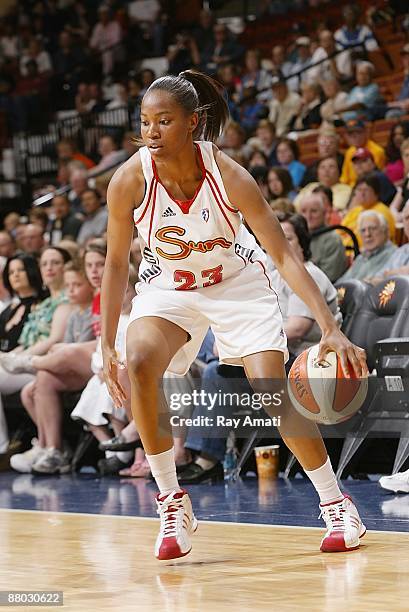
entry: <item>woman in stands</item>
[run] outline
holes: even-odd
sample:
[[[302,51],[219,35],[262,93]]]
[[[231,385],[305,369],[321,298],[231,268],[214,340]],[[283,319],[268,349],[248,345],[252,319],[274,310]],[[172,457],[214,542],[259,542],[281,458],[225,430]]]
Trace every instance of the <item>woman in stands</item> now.
[[[60,339],[60,344],[52,350],[51,354],[37,354],[27,353],[17,357],[12,361],[5,360],[4,367],[13,372],[29,372],[30,378],[25,384],[21,394],[23,403],[39,430],[39,439],[34,441],[32,448],[25,452],[13,456],[10,463],[13,468],[21,472],[30,472],[35,464],[37,472],[47,474],[60,473],[69,469],[69,453],[63,452],[61,421],[62,410],[59,393],[63,391],[72,391],[81,390],[92,376],[91,365],[91,357],[96,345],[96,338],[100,332],[100,288],[106,253],[106,246],[103,240],[97,239],[87,245],[84,256],[84,266],[87,282],[91,286],[93,294],[92,305],[89,309],[82,304],[83,315],[75,325],[75,342],[72,338],[73,330],[66,331],[72,335]],[[87,322],[90,317],[90,326]]]
[[[225,99],[213,79],[199,73],[187,71],[177,76],[165,76],[154,81],[144,95],[141,110],[141,133],[145,145],[115,173],[108,191],[109,220],[107,258],[102,287],[102,343],[106,381],[116,406],[125,402],[125,393],[118,381],[118,370],[121,366],[115,351],[115,335],[128,276],[129,253],[135,222],[141,242],[143,258],[127,336],[127,364],[131,387],[132,412],[154,477],[159,488],[157,502],[161,523],[155,553],[158,559],[173,559],[187,554],[191,548],[190,536],[197,526],[188,494],[178,486],[171,433],[168,428],[167,406],[159,387],[165,369],[177,374],[185,373],[196,355],[209,326],[213,329],[221,362],[244,366],[247,375],[257,389],[268,380],[284,378],[287,349],[277,297],[265,272],[266,256],[242,222],[242,215],[274,262],[278,271],[314,314],[322,332],[320,358],[332,349],[338,352],[346,374],[349,360],[358,376],[366,376],[367,370],[364,351],[350,343],[341,332],[315,283],[286,240],[279,223],[248,172],[216,148],[212,143],[219,135],[228,115]],[[358,547],[365,530],[354,503],[339,490],[324,444],[315,425],[288,408],[281,411],[281,435],[312,481],[320,497],[321,511],[328,529],[320,548],[325,551],[351,550]],[[287,435],[289,427],[299,435]]]
[[[70,258],[69,254],[62,249],[55,247],[44,249],[40,259],[41,283],[50,294],[34,309],[27,313],[26,321],[18,338],[18,344],[9,352],[0,353],[0,415],[4,414],[1,396],[11,394],[21,390],[25,385],[33,379],[33,375],[26,373],[17,373],[12,374],[3,367],[8,363],[14,362],[27,354],[34,355],[46,354],[52,345],[62,340],[71,308],[68,304],[63,288],[63,271],[64,265]],[[4,433],[5,421],[0,418],[0,439],[7,437]],[[9,262],[9,270],[18,264],[13,264],[14,260],[21,261],[14,258]],[[19,257],[29,257],[24,255]],[[40,291],[37,286],[36,291]]]
[[[5,353],[14,350],[18,345],[18,340],[32,308],[44,297],[41,275],[37,261],[33,256],[26,254],[19,254],[8,259],[3,272],[3,283],[11,298],[11,303],[0,313],[0,350]],[[0,453],[5,452],[8,446],[7,429],[1,403],[0,404]]]

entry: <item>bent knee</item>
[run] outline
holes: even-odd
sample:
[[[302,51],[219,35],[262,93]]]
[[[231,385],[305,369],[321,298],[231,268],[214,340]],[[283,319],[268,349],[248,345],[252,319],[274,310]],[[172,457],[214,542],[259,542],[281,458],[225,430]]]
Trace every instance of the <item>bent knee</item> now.
[[[158,350],[153,350],[143,347],[138,348],[128,348],[127,355],[127,366],[129,378],[145,379],[152,377],[162,376],[168,364],[163,364]]]

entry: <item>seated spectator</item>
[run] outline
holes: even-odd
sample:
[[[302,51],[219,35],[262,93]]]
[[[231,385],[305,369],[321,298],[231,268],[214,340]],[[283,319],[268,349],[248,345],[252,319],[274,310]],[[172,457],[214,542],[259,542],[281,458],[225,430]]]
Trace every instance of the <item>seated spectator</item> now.
[[[50,296],[39,303],[28,315],[18,340],[18,346],[8,353],[0,353],[0,360],[10,356],[14,357],[28,354],[46,354],[53,344],[62,340],[65,328],[71,308],[67,303],[67,299],[63,291],[63,271],[64,263],[69,260],[69,255],[60,248],[46,248],[41,255],[40,268],[43,286],[50,291]],[[0,362],[0,441],[7,438],[7,432],[3,429],[5,425],[3,410],[2,396],[11,394],[20,390],[34,378],[29,374],[11,374],[2,367]]]
[[[23,404],[37,428],[38,444],[27,452],[15,455],[9,465],[18,471],[25,471],[28,466],[30,454],[36,456],[30,467],[34,473],[46,474],[65,473],[70,470],[70,452],[63,448],[62,433],[62,404],[59,392],[64,391],[77,391],[83,388],[92,375],[90,357],[95,343],[92,325],[91,303],[93,295],[93,289],[86,276],[81,262],[70,262],[65,266],[64,281],[69,302],[73,307],[62,342],[55,346],[51,354],[42,356],[32,356],[27,361],[26,370],[36,375],[35,379],[24,387],[21,394]],[[88,350],[82,350],[85,344]],[[25,366],[21,362],[20,369]]]
[[[289,91],[286,81],[280,76],[273,77],[271,86],[273,94],[273,98],[269,103],[269,120],[275,125],[277,136],[281,137],[289,131],[289,127],[293,117],[297,115],[301,107],[301,99],[298,93]]]
[[[243,127],[238,122],[230,121],[224,129],[222,139],[219,145],[221,149],[238,163],[243,166],[246,165],[249,154],[251,150],[248,144],[246,144],[246,133]]]
[[[103,370],[101,343],[99,337],[96,348],[91,359],[91,368],[94,374],[89,381],[71,415],[72,419],[87,423],[87,428],[99,442],[105,442],[112,439],[111,431],[114,430],[115,436],[119,436],[126,425],[132,420],[129,402],[124,407],[118,408],[114,406],[102,376],[102,368]],[[131,266],[127,289],[122,307],[117,330],[115,345],[121,363],[126,363],[126,331],[130,313],[132,300],[135,295],[134,287],[137,280],[136,270]],[[126,468],[134,453],[114,453],[107,450],[106,457],[98,462],[98,468],[101,474],[116,474],[122,469]],[[130,397],[130,384],[126,368],[119,371],[120,379],[128,397]],[[108,429],[109,424],[113,430]]]
[[[402,48],[400,52],[403,72],[404,76],[402,86],[398,95],[397,100],[391,101],[387,103],[387,109],[386,117],[394,117],[406,114],[409,110],[409,43],[406,43]]]
[[[386,165],[384,169],[385,174],[392,183],[400,184],[404,177],[404,166],[401,153],[401,146],[404,140],[409,137],[409,121],[402,121],[392,126],[388,142],[385,150],[386,154]]]
[[[396,246],[390,242],[388,223],[385,217],[380,213],[374,210],[366,210],[361,212],[357,220],[357,229],[360,237],[361,247],[360,254],[356,257],[351,266],[339,280],[342,281],[349,279],[363,280],[367,281],[378,274],[378,270],[388,261],[396,250]]]
[[[312,313],[296,294],[292,291],[276,270],[273,276],[273,285],[277,290],[284,321],[284,330],[287,336],[290,355],[290,361],[304,350],[319,342],[321,338],[321,331]],[[279,217],[283,231],[293,250],[317,284],[329,308],[340,326],[342,319],[338,306],[336,290],[328,278],[311,260],[310,237],[305,219],[300,215],[295,214],[289,217],[285,216]]]
[[[311,182],[317,181],[317,168],[320,160],[329,157],[335,157],[338,165],[339,171],[342,172],[344,157],[339,151],[339,138],[337,133],[333,127],[322,124],[319,131],[317,139],[318,155],[318,159],[308,166],[304,175],[301,186],[304,186]]]
[[[46,210],[43,208],[37,207],[33,207],[28,212],[28,218],[29,224],[35,225],[41,228],[44,235],[48,227],[49,222],[48,209]]]
[[[85,168],[89,169],[95,166],[95,163],[88,157],[79,151],[74,140],[68,138],[64,138],[58,142],[57,146],[57,150],[58,160],[68,162],[75,160],[81,162]]]
[[[313,189],[312,193],[319,194],[323,202],[325,211],[325,223],[330,226],[337,225],[342,223],[342,218],[340,214],[333,206],[333,194],[331,189],[321,184],[319,184]]]
[[[323,271],[327,275],[331,282],[335,282],[347,269],[348,263],[344,246],[340,237],[335,231],[324,233],[319,233],[323,228],[327,227],[325,220],[326,213],[323,199],[319,193],[312,193],[303,196],[299,203],[299,212],[305,219],[307,223],[311,238],[310,246],[311,252],[311,261]]]
[[[38,39],[33,37],[31,40],[27,49],[22,55],[20,61],[20,72],[23,77],[29,76],[29,71],[28,66],[29,62],[34,61],[37,67],[38,74],[45,76],[50,76],[52,71],[52,65],[50,56],[48,52],[44,50],[41,41]]]
[[[295,188],[298,188],[303,178],[306,169],[305,165],[298,161],[299,155],[299,151],[297,143],[293,140],[288,138],[282,138],[277,145],[276,153],[279,166],[284,167],[290,174]]]
[[[29,60],[26,65],[26,74],[17,79],[13,100],[13,106],[10,118],[12,123],[13,130],[17,132],[32,129],[42,129],[47,119],[47,114],[44,113],[45,103],[48,97],[48,78],[39,73],[37,65],[34,60]]]
[[[132,24],[137,26],[141,33],[143,42],[143,49],[146,56],[146,49],[147,45],[151,48],[148,50],[156,56],[162,55],[164,50],[164,27],[161,21],[161,3],[157,0],[132,0],[128,5],[128,14]]]
[[[291,74],[293,67],[293,62],[286,59],[285,49],[283,45],[274,45],[272,49],[271,56],[271,63],[269,69],[273,76],[287,77]],[[298,88],[298,82],[297,84],[297,90]]]
[[[398,223],[401,221],[401,213],[402,209],[405,204],[409,199],[409,138],[404,140],[401,146],[401,154],[404,167],[404,178],[403,182],[401,186],[397,188],[397,192],[395,197],[390,206],[390,209]]]
[[[311,51],[311,39],[307,36],[301,36],[296,39],[295,43],[297,56],[295,61],[292,65],[290,70],[289,75],[297,75],[297,73],[302,73],[297,76],[287,79],[287,85],[290,90],[299,90],[303,83],[311,82],[315,81],[311,71],[307,68],[312,64]]]
[[[197,26],[193,29],[193,35],[195,39],[200,53],[204,51],[209,42],[213,38],[214,18],[211,12],[207,10],[201,10],[200,12]]]
[[[391,276],[400,275],[409,275],[409,242],[407,242],[392,252],[389,259],[375,271],[375,276],[371,280],[372,283],[381,282],[382,280]],[[409,240],[409,201],[403,207],[401,219],[406,240]]]
[[[382,117],[384,113],[383,103],[378,84],[372,81],[375,73],[375,67],[370,62],[362,61],[357,64],[355,77],[357,84],[352,88],[348,94],[345,107],[342,109],[342,117],[345,122],[354,119],[374,120]]]
[[[380,187],[380,183],[378,177],[372,173],[360,177],[356,184],[351,204],[351,208],[342,221],[342,225],[350,228],[357,236],[360,247],[362,243],[361,237],[358,233],[358,219],[361,213],[365,210],[370,210],[378,212],[384,216],[389,227],[389,237],[393,242],[395,239],[395,223],[393,215],[387,206],[383,203],[379,201]],[[350,244],[349,236],[348,239],[344,239],[344,244]]]
[[[290,124],[290,129],[300,131],[318,128],[321,123],[321,116],[320,112],[321,104],[321,100],[320,96],[321,92],[321,87],[317,83],[309,82],[304,82],[301,86],[301,105],[299,111],[293,118]]]
[[[323,62],[312,68],[309,72],[311,79],[317,82],[322,82],[330,80],[336,82],[349,80],[352,76],[352,64],[350,51],[346,50],[339,52],[340,48],[337,44],[333,34],[329,29],[324,29],[319,32],[319,46],[312,55],[311,64]]]
[[[334,36],[336,44],[343,49],[348,49],[359,43],[362,45],[364,51],[370,52],[378,49],[378,44],[374,35],[370,28],[367,25],[359,24],[361,10],[359,6],[350,4],[344,7],[342,12],[344,20],[344,25],[336,31]],[[359,47],[357,51],[361,51]]]
[[[325,102],[321,105],[320,112],[322,119],[330,122],[341,121],[341,112],[345,107],[347,103],[348,95],[345,91],[342,90],[339,82],[335,77],[322,82],[322,86],[325,98]]]
[[[71,205],[72,212],[77,213],[83,213],[81,199],[82,195],[88,188],[88,173],[85,167],[76,167],[71,170],[72,163],[70,166],[69,181],[71,189],[68,195],[68,199]]]
[[[271,168],[268,172],[267,180],[268,188],[268,200],[272,206],[277,198],[286,198],[292,201],[295,196],[294,186],[290,172],[285,168],[277,166]]]
[[[77,217],[71,210],[71,206],[66,194],[55,195],[52,201],[53,213],[53,217],[50,224],[49,231],[50,240],[49,241],[50,245],[58,245],[62,239],[67,238],[75,240],[82,224],[82,220]]]
[[[106,208],[101,201],[100,195],[95,189],[88,189],[81,195],[82,208],[85,213],[85,218],[77,236],[77,241],[80,245],[84,246],[87,241],[91,238],[100,236],[106,231],[108,218],[108,213]]]
[[[10,258],[15,254],[16,248],[15,240],[13,236],[8,231],[4,230],[5,231],[0,231],[0,257]]]
[[[4,230],[8,232],[9,234],[15,238],[15,231],[17,227],[20,223],[20,215],[16,212],[10,212],[4,217],[3,222]]]
[[[200,54],[195,40],[187,31],[176,33],[174,44],[170,45],[167,52],[168,66],[168,73],[176,75],[185,70],[192,68],[199,68],[201,61]]]
[[[300,201],[305,195],[310,193],[320,184],[332,189],[333,199],[333,206],[338,210],[345,210],[348,204],[351,194],[351,187],[340,182],[340,174],[336,158],[334,157],[327,157],[320,160],[317,165],[317,175],[318,181],[307,184],[300,192],[294,200],[294,205],[298,210]]]
[[[41,251],[45,245],[44,233],[44,229],[38,225],[37,225],[31,223],[24,226],[24,230],[20,239],[21,248],[25,253],[32,254],[38,256]]]
[[[237,108],[238,116],[238,121],[245,130],[248,135],[252,134],[256,128],[260,120],[260,117],[264,115],[265,107],[257,98],[256,93],[257,93],[255,88],[248,88],[243,90],[243,97],[240,104]]]
[[[357,148],[352,157],[352,162],[355,173],[358,179],[365,174],[371,173],[377,176],[379,180],[381,189],[379,197],[382,202],[388,205],[390,204],[395,196],[397,191],[394,185],[388,178],[385,173],[377,169],[372,153],[367,148]]]
[[[270,121],[266,119],[261,119],[258,124],[255,137],[250,139],[248,143],[249,144],[262,152],[267,158],[267,166],[273,166],[277,165],[276,150],[278,139],[276,135],[275,125]]]
[[[266,155],[262,151],[255,149],[251,154],[248,160],[247,167],[249,171],[256,167],[262,167],[268,169],[268,160]],[[0,247],[1,245],[1,239],[0,241]]]
[[[70,32],[66,30],[59,33],[58,42],[58,47],[53,54],[54,74],[52,80],[52,85],[53,95],[58,99],[54,102],[57,109],[68,109],[73,107],[75,98],[74,93],[84,72],[85,66],[88,58],[81,45],[76,44]]]
[[[111,18],[109,6],[101,4],[98,9],[98,21],[95,25],[92,31],[89,43],[90,48],[99,53],[102,61],[102,70],[105,77],[112,74],[115,66],[121,55],[121,50],[119,46],[123,36],[119,23]]]
[[[355,170],[353,166],[352,158],[357,148],[364,148],[369,150],[372,154],[376,165],[378,169],[382,170],[385,165],[385,152],[383,148],[372,140],[368,138],[367,131],[365,123],[360,120],[349,120],[346,125],[346,139],[349,146],[345,153],[344,160],[340,182],[350,185],[351,187],[355,185],[357,178]]]
[[[18,339],[29,314],[31,310],[43,297],[42,280],[36,259],[29,255],[14,255],[7,261],[2,274],[2,283],[12,300],[0,313],[0,351],[5,353],[14,349],[18,346]],[[2,405],[0,402],[0,455],[6,453],[8,445],[8,432]]]
[[[98,151],[101,156],[101,158],[97,165],[92,168],[88,175],[89,176],[93,176],[104,170],[107,170],[116,164],[119,164],[124,161],[124,156],[123,151],[119,150],[114,138],[110,135],[106,134],[99,139],[98,147]]]
[[[271,76],[266,70],[261,67],[261,55],[259,49],[247,49],[244,59],[244,67],[242,76],[240,77],[237,85],[237,89],[239,96],[239,100],[243,100],[243,92],[250,87],[255,88],[257,98],[260,99],[259,94],[262,93],[271,86]]]
[[[212,74],[217,71],[218,67],[222,64],[229,63],[236,63],[240,61],[243,54],[243,49],[239,43],[230,34],[225,24],[220,23],[216,23],[213,28],[213,38],[209,41],[202,54],[202,66],[205,72]]]

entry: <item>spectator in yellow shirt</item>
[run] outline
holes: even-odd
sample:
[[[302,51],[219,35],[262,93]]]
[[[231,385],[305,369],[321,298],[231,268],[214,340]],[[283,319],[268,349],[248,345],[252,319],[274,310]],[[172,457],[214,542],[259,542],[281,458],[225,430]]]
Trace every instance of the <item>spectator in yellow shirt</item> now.
[[[362,240],[358,230],[358,218],[361,212],[365,210],[373,210],[378,212],[384,216],[388,224],[389,230],[389,237],[391,241],[395,242],[395,223],[393,215],[387,206],[381,202],[379,202],[380,184],[378,177],[373,173],[368,173],[358,179],[355,188],[350,210],[342,220],[342,224],[352,230],[357,237],[360,248],[362,245]],[[351,238],[345,234],[342,234],[344,245],[351,245]]]
[[[358,178],[352,161],[354,154],[358,148],[364,148],[369,150],[373,157],[375,163],[378,169],[382,169],[385,165],[386,161],[385,151],[381,146],[368,138],[365,124],[362,120],[352,119],[346,122],[346,136],[349,146],[345,154],[340,182],[351,186],[354,186]]]

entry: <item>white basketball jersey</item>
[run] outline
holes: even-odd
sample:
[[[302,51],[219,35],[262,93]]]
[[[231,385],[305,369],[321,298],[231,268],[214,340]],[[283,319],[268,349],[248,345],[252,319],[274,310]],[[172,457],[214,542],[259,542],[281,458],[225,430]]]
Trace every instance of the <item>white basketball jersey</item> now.
[[[240,212],[229,202],[218,167],[215,161],[211,142],[197,142],[196,145],[202,170],[202,179],[193,197],[186,201],[179,201],[172,197],[159,179],[155,164],[146,146],[139,150],[146,184],[146,190],[143,202],[134,212],[134,219],[140,238],[142,257],[139,273],[139,280],[164,289],[191,290],[216,284],[237,273],[247,265],[253,265],[258,274],[266,274],[266,256],[253,237],[244,226]]]

